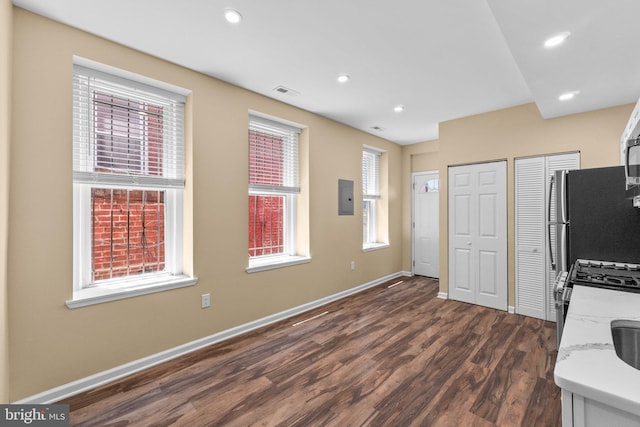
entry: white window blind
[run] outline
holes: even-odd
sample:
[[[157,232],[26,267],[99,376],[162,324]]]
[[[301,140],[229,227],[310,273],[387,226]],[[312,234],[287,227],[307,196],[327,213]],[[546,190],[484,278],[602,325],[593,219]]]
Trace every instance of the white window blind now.
[[[184,148],[183,141],[185,96],[120,77],[108,75],[96,70],[74,64],[73,98],[74,115],[73,174],[75,183],[90,183],[123,186],[132,185],[143,187],[184,188]]]
[[[249,178],[249,191],[263,192],[296,193],[300,191],[298,180],[298,136],[300,129],[256,116],[249,116],[249,149],[250,153]]]
[[[380,197],[379,174],[380,156],[380,152],[364,146],[362,156],[362,172],[363,194],[363,246],[366,248],[377,244],[377,201]]]
[[[379,179],[379,172],[380,152],[365,148],[363,149],[362,166],[363,192],[363,199],[376,199],[380,198]]]

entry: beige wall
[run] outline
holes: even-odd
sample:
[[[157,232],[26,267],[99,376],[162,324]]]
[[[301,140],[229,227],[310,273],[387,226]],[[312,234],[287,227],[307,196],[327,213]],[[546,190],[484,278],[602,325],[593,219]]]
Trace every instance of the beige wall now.
[[[411,215],[410,192],[407,188],[408,177],[413,172],[438,169],[440,173],[440,290],[445,293],[448,289],[448,249],[447,166],[496,160],[507,160],[508,248],[508,278],[509,306],[515,306],[514,175],[514,158],[575,151],[580,151],[582,168],[609,166],[619,164],[619,139],[633,108],[632,104],[547,120],[542,119],[534,103],[520,106],[446,122],[440,125],[439,140],[403,147],[403,173],[405,192],[403,222],[404,249],[403,268],[410,271],[411,253],[410,227]]]
[[[8,273],[10,288],[10,320],[11,400],[17,400],[87,376],[376,279],[402,270],[401,147],[326,119],[112,43],[14,7],[13,98],[13,126]],[[196,286],[71,310],[63,303],[72,296],[72,206],[71,163],[72,121],[72,55],[77,55],[192,90],[190,98],[191,142],[191,163],[193,242],[193,271],[199,280]],[[309,237],[312,263],[247,275],[247,116],[250,109],[308,126]],[[355,216],[337,216],[337,179],[354,179],[357,199],[361,194],[361,152],[363,144],[386,150],[388,160],[389,249],[362,253],[361,205],[356,204]],[[212,308],[200,309],[200,294],[211,292]],[[349,270],[351,260],[356,261],[356,271]]]
[[[7,256],[9,177],[10,114],[11,73],[12,25],[13,18],[11,0],[0,0],[0,403],[9,403],[9,363],[8,336],[9,328],[8,324],[7,285]]]

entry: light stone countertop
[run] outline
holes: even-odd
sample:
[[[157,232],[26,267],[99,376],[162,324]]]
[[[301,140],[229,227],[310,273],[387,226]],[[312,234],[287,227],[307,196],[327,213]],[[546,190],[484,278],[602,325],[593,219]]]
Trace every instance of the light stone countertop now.
[[[609,290],[575,285],[573,290],[554,372],[555,383],[561,388],[582,396],[640,416],[640,371],[626,364],[616,355],[611,332],[611,321],[620,319],[640,321],[640,294]]]

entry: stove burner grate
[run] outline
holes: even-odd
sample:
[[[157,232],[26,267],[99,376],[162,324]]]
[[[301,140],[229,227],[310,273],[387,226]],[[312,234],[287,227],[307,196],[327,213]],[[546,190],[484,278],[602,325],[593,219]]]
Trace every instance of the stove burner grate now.
[[[571,282],[578,284],[627,291],[640,292],[640,265],[586,260],[578,260],[572,269]]]

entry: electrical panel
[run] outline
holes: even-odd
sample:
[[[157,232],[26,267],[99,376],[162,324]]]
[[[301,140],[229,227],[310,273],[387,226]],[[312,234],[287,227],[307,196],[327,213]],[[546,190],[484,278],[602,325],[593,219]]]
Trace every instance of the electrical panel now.
[[[338,184],[338,191],[339,195],[338,206],[338,215],[354,215],[354,181],[348,180],[339,179]]]

